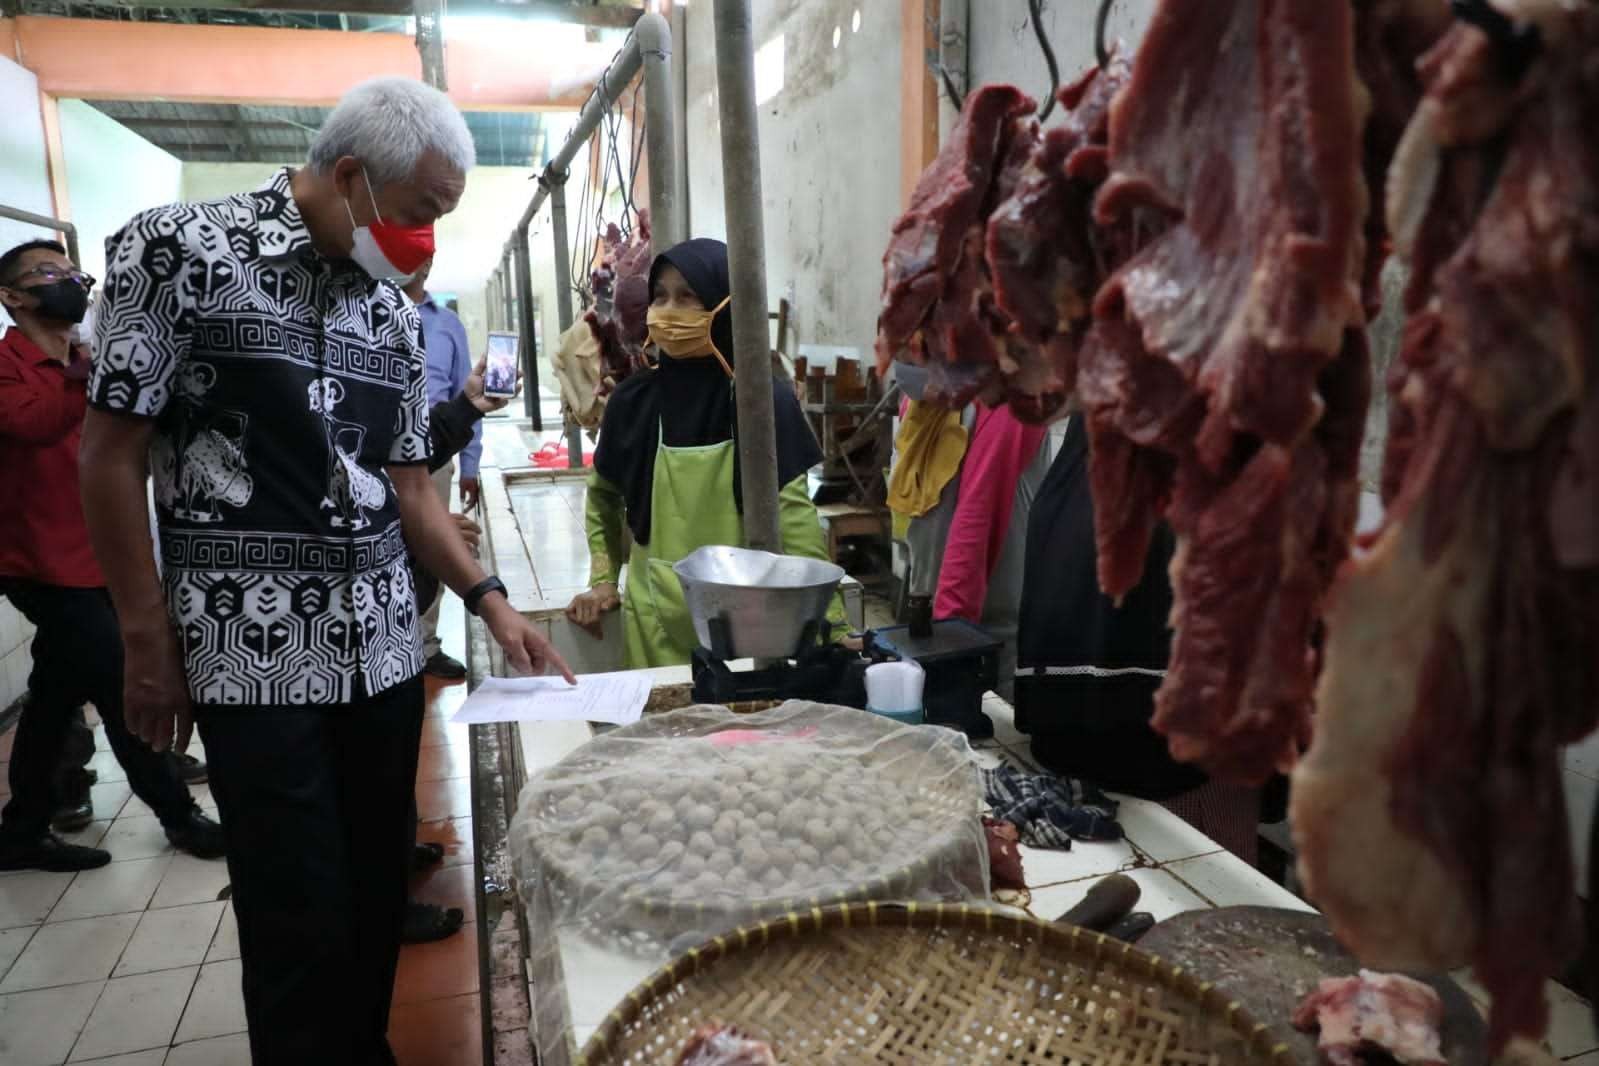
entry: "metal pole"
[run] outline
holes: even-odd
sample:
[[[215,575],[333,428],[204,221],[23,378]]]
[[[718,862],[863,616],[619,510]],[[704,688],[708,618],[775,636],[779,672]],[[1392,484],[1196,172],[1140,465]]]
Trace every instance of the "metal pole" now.
[[[59,219],[0,205],[0,217],[22,222],[62,233],[69,258],[76,265],[81,266],[76,228],[72,223]]]
[[[678,220],[680,236],[686,240],[693,231],[692,208],[689,192],[687,138],[687,63],[683,62],[674,67],[674,110],[676,116],[674,154]],[[674,40],[686,40],[686,8],[681,5],[674,5],[669,19]]]
[[[764,228],[754,68],[754,47],[750,0],[714,0],[717,78],[722,136],[726,226],[728,234],[734,334],[738,439],[746,543],[753,549],[781,552],[782,548],[778,519],[778,492],[773,393],[764,255]]]
[[[652,249],[657,255],[688,238],[678,191],[676,93],[672,69],[672,36],[667,20],[659,14],[648,13],[641,17],[634,31],[643,62],[645,101],[646,147],[649,166],[649,189],[652,229]]]
[[[501,316],[504,323],[503,329],[508,330],[516,328],[518,291],[516,287],[516,277],[514,271],[514,261],[512,248],[508,247],[503,254],[500,270],[501,282]]]
[[[538,346],[536,334],[528,235],[526,229],[518,229],[513,236],[513,241],[519,332],[522,339],[522,355],[524,379],[524,409],[535,431],[543,431],[537,359]]]
[[[528,227],[550,194],[555,178],[564,179],[579,151],[583,149],[600,122],[640,70],[642,61],[638,35],[636,29],[611,67],[607,70],[579,113],[577,123],[543,173],[547,180],[541,182],[519,223],[521,229]],[[642,26],[651,16],[647,14],[638,21]]]
[[[969,33],[970,17],[968,0],[940,0],[939,57],[945,69],[949,71],[958,89],[964,94],[969,87],[970,73],[969,50]],[[940,141],[946,140],[959,117],[959,110],[947,94],[940,91]]]
[[[516,311],[518,295],[513,242],[500,269],[501,282],[501,293],[499,309],[503,330],[517,329]]]
[[[413,7],[416,31],[416,44],[421,60],[423,81],[441,91],[447,90],[442,20],[445,6],[444,0],[414,0]]]
[[[565,193],[566,172],[563,172],[552,186],[550,194],[554,240],[557,310],[559,333],[562,337],[573,324],[574,316],[572,301],[568,223]],[[569,455],[569,468],[582,467],[583,443],[581,427],[568,411],[563,410],[565,436]]]

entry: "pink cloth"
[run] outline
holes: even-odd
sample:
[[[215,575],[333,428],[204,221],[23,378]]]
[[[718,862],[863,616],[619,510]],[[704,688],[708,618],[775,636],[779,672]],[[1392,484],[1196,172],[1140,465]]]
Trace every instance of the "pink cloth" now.
[[[955,512],[949,529],[934,606],[935,619],[960,618],[980,623],[990,581],[1011,524],[1019,481],[1038,453],[1048,431],[1046,426],[1023,424],[1012,415],[1008,407],[993,409],[979,407],[962,468]]]

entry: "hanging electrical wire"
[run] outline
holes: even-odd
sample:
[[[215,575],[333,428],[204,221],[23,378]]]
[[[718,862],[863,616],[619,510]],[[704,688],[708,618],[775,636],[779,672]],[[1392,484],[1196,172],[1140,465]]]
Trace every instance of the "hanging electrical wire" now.
[[[640,219],[635,197],[645,142],[644,123],[640,121],[640,91],[635,87],[625,105],[620,92],[615,99],[609,95],[607,77],[601,76],[593,91],[602,107],[602,116],[589,142],[588,169],[576,207],[577,213],[576,234],[569,250],[568,274],[572,288],[586,310],[603,296],[594,289],[594,270],[614,252],[607,235],[614,223],[624,245],[634,237]],[[606,220],[613,191],[613,184],[621,206],[613,223]],[[629,159],[623,160],[624,126]]]
[[[601,225],[591,210],[593,176],[598,158],[598,142],[591,139],[589,159],[576,209],[577,229],[568,251],[568,275],[572,289],[580,298],[584,310],[592,305],[596,297],[592,289],[591,270]]]
[[[639,120],[639,101],[642,94],[641,88],[634,90],[629,120],[632,135],[630,147],[631,151],[631,169],[628,183],[627,200],[630,211],[637,215],[635,200],[638,175],[645,148],[645,123]]]

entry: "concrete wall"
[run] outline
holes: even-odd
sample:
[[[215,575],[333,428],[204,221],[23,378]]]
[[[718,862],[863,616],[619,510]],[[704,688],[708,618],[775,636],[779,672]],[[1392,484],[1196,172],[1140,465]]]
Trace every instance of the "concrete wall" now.
[[[80,100],[59,101],[63,153],[73,222],[78,227],[83,268],[96,277],[105,276],[105,241],[139,211],[173,202],[180,197],[183,163],[172,155]]]
[[[48,179],[44,136],[36,77],[17,64],[0,57],[0,149],[0,204],[46,215],[52,214],[52,201]],[[32,665],[28,646],[33,629],[7,600],[0,599],[0,710],[25,694],[27,674]],[[51,235],[33,227],[0,218],[0,250],[22,241]],[[0,331],[9,326],[9,319],[0,311]]]
[[[899,4],[880,0],[754,0],[757,50],[782,36],[782,88],[759,108],[768,292],[773,309],[785,295],[793,302],[796,342],[872,349],[881,285],[881,259],[899,204],[900,61]],[[692,236],[726,238],[711,4],[688,6],[686,39],[678,49],[687,64],[687,162]]]
[[[1047,69],[1032,29],[1025,0],[971,0],[969,15],[969,58],[972,83],[1012,82],[1041,102],[1050,86]],[[1062,80],[1071,80],[1095,61],[1093,37],[1097,2],[1077,2],[1044,4],[1044,26],[1058,57]],[[1116,0],[1107,23],[1106,42],[1122,41],[1135,48],[1156,6],[1155,0]]]
[[[188,201],[217,199],[255,188],[264,183],[280,168],[276,163],[188,163],[183,166],[180,193],[181,200]]]
[[[36,76],[8,59],[0,58],[0,127],[0,204],[46,216],[54,214],[48,174],[45,138]],[[22,223],[0,218],[0,251],[28,239],[54,238],[56,234]],[[0,326],[8,325],[11,320],[0,310]]]

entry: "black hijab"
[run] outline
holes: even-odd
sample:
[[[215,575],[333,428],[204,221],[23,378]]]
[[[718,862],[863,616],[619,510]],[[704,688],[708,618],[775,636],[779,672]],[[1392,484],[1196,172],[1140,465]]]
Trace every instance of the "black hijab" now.
[[[659,443],[672,447],[710,446],[737,438],[736,407],[732,383],[715,357],[675,359],[662,355],[656,369],[635,372],[620,384],[607,403],[594,459],[596,472],[623,491],[629,528],[638,544],[649,544],[654,464]],[[656,257],[649,278],[651,299],[660,271],[669,264],[681,273],[708,311],[730,296],[727,248],[721,241],[698,238],[678,245]],[[779,487],[785,486],[821,461],[822,456],[792,387],[773,377]],[[712,319],[712,341],[731,366],[735,362],[731,302]],[[733,489],[736,506],[742,511],[740,470],[735,457]]]

